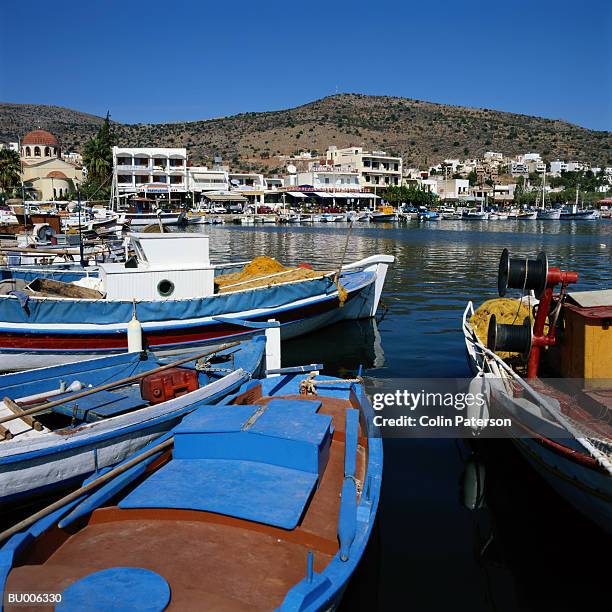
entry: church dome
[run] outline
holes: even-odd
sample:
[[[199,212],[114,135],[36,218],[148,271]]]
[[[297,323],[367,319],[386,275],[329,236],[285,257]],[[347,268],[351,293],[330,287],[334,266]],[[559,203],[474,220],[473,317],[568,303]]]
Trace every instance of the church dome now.
[[[58,146],[58,141],[54,135],[49,132],[45,130],[35,130],[26,134],[23,139],[21,145],[35,145]]]

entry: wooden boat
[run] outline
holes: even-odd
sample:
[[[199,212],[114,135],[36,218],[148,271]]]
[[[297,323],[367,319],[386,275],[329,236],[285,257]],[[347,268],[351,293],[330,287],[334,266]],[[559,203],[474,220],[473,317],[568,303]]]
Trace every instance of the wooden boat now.
[[[50,292],[31,291],[0,296],[0,370],[12,370],[60,364],[92,357],[123,352],[127,349],[127,327],[135,310],[142,327],[144,346],[160,354],[183,352],[226,338],[253,333],[243,326],[244,321],[264,322],[272,318],[280,320],[283,338],[295,337],[341,320],[373,317],[377,310],[388,266],[395,260],[392,256],[377,255],[343,266],[338,278],[337,271],[316,273],[292,268],[272,274],[265,273],[215,290],[221,273],[243,266],[245,262],[216,266],[210,263],[208,255],[208,237],[201,234],[160,233],[131,235],[131,243],[137,256],[125,263],[99,264],[99,278],[87,286],[97,291],[82,297],[71,297],[58,288]]]
[[[526,322],[523,326],[500,325],[494,318],[489,324],[489,338],[486,347],[470,323],[474,311],[472,303],[468,303],[463,316],[463,328],[469,364],[476,377],[472,384],[486,390],[489,400],[489,410],[513,420],[512,439],[518,450],[547,483],[577,509],[608,532],[612,534],[612,427],[610,423],[612,404],[610,339],[605,339],[611,332],[605,322],[612,313],[612,291],[603,291],[571,293],[561,303],[560,312],[550,308],[559,298],[552,299],[552,288],[558,281],[566,285],[578,279],[576,274],[549,267],[546,261],[544,277],[537,280],[541,294],[533,330]],[[495,352],[511,350],[529,354],[529,367],[526,379]],[[525,286],[529,290],[531,278],[511,272],[515,282],[509,287]],[[562,378],[540,378],[538,370],[541,359],[544,374],[564,376]],[[534,270],[537,266],[537,260],[528,260],[524,268]],[[565,334],[557,341],[556,330],[562,324]],[[501,268],[507,268],[508,256],[502,262]],[[500,271],[501,287],[507,282]],[[548,333],[544,335],[544,323],[549,324]]]
[[[122,605],[135,600],[151,609],[186,610],[334,610],[367,545],[377,512],[382,474],[382,441],[372,425],[373,412],[361,383],[314,375],[286,374],[248,383],[229,404],[203,407],[185,419],[164,442],[151,444],[114,471],[88,483],[86,488],[59,502],[16,528],[21,531],[0,533],[3,544],[0,559],[0,587],[6,592],[36,592],[62,593],[62,606],[78,609]]]
[[[4,398],[0,404],[0,504],[21,502],[30,497],[79,483],[91,472],[114,464],[170,429],[184,416],[205,402],[210,403],[221,399],[261,372],[266,346],[265,337],[260,335],[248,341],[226,345],[174,362],[162,362],[149,352],[137,352],[85,361],[78,363],[0,376],[0,392]],[[23,410],[36,411],[34,417]]]

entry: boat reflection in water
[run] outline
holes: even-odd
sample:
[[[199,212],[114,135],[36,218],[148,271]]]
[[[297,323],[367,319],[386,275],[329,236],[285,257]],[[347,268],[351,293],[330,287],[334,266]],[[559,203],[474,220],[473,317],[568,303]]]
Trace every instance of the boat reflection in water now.
[[[288,341],[283,344],[283,365],[289,366],[302,364],[308,362],[320,362],[321,346],[325,344],[325,366],[326,372],[341,375],[359,370],[360,366],[365,370],[378,369],[385,365],[385,358],[380,333],[375,319],[363,319],[352,321],[343,321],[319,331],[297,339]]]

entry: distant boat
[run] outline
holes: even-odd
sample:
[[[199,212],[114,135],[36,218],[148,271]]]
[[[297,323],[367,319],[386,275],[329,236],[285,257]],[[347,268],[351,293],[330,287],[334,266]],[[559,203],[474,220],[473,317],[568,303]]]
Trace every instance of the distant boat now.
[[[501,212],[497,211],[494,211],[489,213],[489,219],[492,220],[507,220],[508,218],[508,214],[506,213]]]
[[[537,211],[537,220],[559,220],[561,216],[561,209],[552,209],[541,209]]]
[[[579,209],[575,206],[564,209],[560,211],[560,220],[596,220],[599,216],[597,211],[592,209]]]
[[[533,220],[537,219],[537,211],[522,211],[517,214],[517,220]]]
[[[479,210],[474,208],[472,209],[463,210],[462,217],[463,220],[473,220],[480,221],[489,219],[489,213],[481,209]]]
[[[371,213],[370,218],[371,222],[393,222],[397,220],[397,216],[392,206],[381,206],[378,210]]]

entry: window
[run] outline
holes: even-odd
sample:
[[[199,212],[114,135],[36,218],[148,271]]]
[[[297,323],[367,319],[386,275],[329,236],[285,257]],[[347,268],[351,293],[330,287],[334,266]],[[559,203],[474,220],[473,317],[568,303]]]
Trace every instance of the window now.
[[[34,155],[35,157],[39,157],[41,156],[41,152],[40,147],[36,146],[34,149]]]
[[[29,146],[25,148],[25,155],[26,157],[30,157],[31,155],[31,150]]]
[[[365,176],[365,180],[366,182],[370,182],[371,180],[370,175],[366,174]]]
[[[159,295],[163,297],[169,297],[174,291],[175,287],[173,282],[169,280],[165,279],[158,282],[157,288]]]
[[[50,157],[51,155],[51,151],[49,147],[47,146],[45,149],[44,153],[45,157]]]
[[[181,176],[171,176],[170,179],[170,183],[173,184],[182,184],[183,182],[183,177]]]

